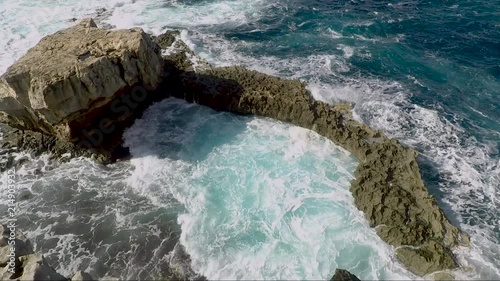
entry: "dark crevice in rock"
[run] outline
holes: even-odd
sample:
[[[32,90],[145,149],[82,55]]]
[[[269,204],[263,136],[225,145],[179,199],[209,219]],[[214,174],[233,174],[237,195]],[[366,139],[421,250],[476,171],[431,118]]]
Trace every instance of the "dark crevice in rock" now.
[[[91,55],[90,51],[88,51],[78,56],[78,59],[81,61],[83,61],[90,57]]]

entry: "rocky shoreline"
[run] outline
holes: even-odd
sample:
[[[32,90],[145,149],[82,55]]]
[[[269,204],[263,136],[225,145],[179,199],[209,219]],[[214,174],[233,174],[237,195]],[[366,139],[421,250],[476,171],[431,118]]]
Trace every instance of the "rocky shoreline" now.
[[[43,255],[35,253],[29,240],[15,227],[7,225],[0,225],[0,279],[4,280],[67,280],[76,281],[93,280],[89,274],[80,271],[73,274],[71,278],[66,278],[58,273],[48,264]],[[15,248],[15,252],[10,250]]]
[[[300,81],[282,79],[237,66],[225,67],[213,67],[196,56],[178,37],[175,30],[154,38],[140,29],[112,30],[99,29],[90,18],[75,26],[46,37],[0,77],[0,121],[14,128],[5,136],[4,148],[13,151],[21,149],[37,153],[51,152],[55,158],[69,153],[69,157],[84,156],[106,163],[128,157],[128,150],[122,146],[122,133],[152,103],[171,96],[210,107],[216,110],[267,117],[310,129],[328,138],[353,154],[360,161],[350,188],[356,205],[383,240],[394,247],[399,261],[415,274],[422,276],[459,267],[452,251],[456,246],[469,246],[469,236],[451,224],[427,190],[421,178],[416,152],[353,118],[350,105],[345,103],[328,104],[315,100]]]
[[[6,224],[0,224],[0,280],[17,280],[21,281],[28,280],[43,280],[66,281],[89,281],[98,280],[91,275],[82,271],[77,271],[69,279],[60,274],[50,265],[47,262],[42,254],[35,253],[31,243],[21,231]],[[186,262],[190,261],[189,255],[184,250],[182,245],[177,244],[173,251],[175,252],[170,262],[174,267],[170,275],[162,277],[161,280],[177,280],[181,281],[188,280],[205,280],[207,279],[194,273]],[[335,274],[332,276],[331,281],[360,281],[357,277],[346,270],[342,269],[336,269]],[[114,277],[105,276],[104,278],[97,279],[102,281],[121,280]],[[15,251],[11,251],[13,244]]]

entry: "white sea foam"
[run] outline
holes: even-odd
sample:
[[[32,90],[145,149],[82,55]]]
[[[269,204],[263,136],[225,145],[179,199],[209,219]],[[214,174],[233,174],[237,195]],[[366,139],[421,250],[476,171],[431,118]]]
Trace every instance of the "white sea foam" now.
[[[316,134],[307,130],[263,119],[237,117],[223,113],[216,113],[206,108],[187,104],[183,101],[168,99],[148,109],[144,116],[125,135],[126,143],[132,149],[134,170],[128,185],[158,204],[162,204],[161,199],[172,195],[185,206],[186,212],[178,217],[182,228],[181,241],[192,258],[194,268],[210,279],[326,279],[338,267],[349,268],[356,271],[361,277],[369,279],[405,278],[412,275],[393,262],[393,253],[368,226],[362,215],[355,207],[348,188],[355,162],[348,153]]]

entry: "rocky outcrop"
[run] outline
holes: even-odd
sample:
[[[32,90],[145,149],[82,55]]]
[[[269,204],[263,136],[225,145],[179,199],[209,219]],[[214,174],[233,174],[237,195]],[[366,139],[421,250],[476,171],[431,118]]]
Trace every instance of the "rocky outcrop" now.
[[[0,242],[0,266],[6,266],[10,261],[12,257],[17,257],[25,255],[34,254],[32,246],[30,242],[21,232],[16,230],[14,226],[13,232],[7,225],[0,225],[0,231],[1,235]],[[12,247],[15,251],[11,252]]]
[[[16,160],[13,153],[20,151],[30,151],[33,155],[37,156],[43,153],[50,153],[51,159],[60,161],[62,162],[77,157],[87,157],[93,159],[98,162],[103,164],[111,162],[116,159],[121,158],[124,153],[124,149],[106,150],[99,151],[80,146],[77,144],[65,141],[53,136],[43,134],[38,132],[15,129],[4,124],[0,124],[0,130],[3,139],[0,151],[0,173],[12,167],[17,167],[23,164],[23,159]]]
[[[355,276],[348,271],[343,269],[336,269],[336,270],[333,277],[329,280],[332,281],[360,281],[360,279]]]
[[[2,235],[0,242],[0,280],[16,280],[20,281],[31,280],[70,280],[67,278],[59,274],[48,264],[43,255],[34,253],[30,241],[13,225],[0,225],[0,231]],[[93,280],[89,274],[83,272],[79,272],[70,279],[72,280]]]
[[[94,280],[91,275],[82,271],[79,271],[73,275],[70,279],[72,281],[89,281]]]
[[[14,273],[9,272],[11,271],[6,270],[2,276],[2,280],[17,280],[21,281],[28,280],[45,280],[64,281],[69,280],[63,276],[59,274],[49,265],[47,263],[43,256],[39,254],[29,254],[31,255],[20,256],[17,260],[17,264],[18,264]]]
[[[191,258],[189,254],[185,250],[184,246],[178,242],[170,254],[170,258],[169,263],[170,269],[168,275],[164,277],[167,280],[178,280],[204,281],[208,280],[203,276],[198,274],[191,268]]]
[[[127,118],[126,109],[120,109],[119,101],[137,85],[147,88],[156,88],[161,80],[162,62],[159,49],[148,34],[139,28],[112,31],[99,29],[91,19],[86,19],[79,24],[44,38],[5,72],[0,78],[0,121],[22,130],[32,130],[64,140],[73,142],[84,138],[96,124],[92,123],[97,119],[102,120],[101,126],[109,128],[116,122]],[[121,116],[109,116],[105,109],[112,105],[118,111],[123,111]],[[132,92],[131,95],[140,96],[142,92]]]
[[[450,249],[459,245],[468,246],[468,236],[451,224],[427,190],[421,178],[416,152],[403,146],[397,141],[353,119],[350,105],[345,103],[328,104],[315,100],[306,89],[306,84],[299,81],[282,79],[240,67],[213,67],[194,55],[173,31],[152,39],[140,29],[109,31],[97,29],[90,19],[78,25],[45,38],[7,71],[0,80],[0,109],[3,113],[3,120],[16,127],[40,132],[43,143],[45,135],[50,135],[54,150],[71,150],[73,144],[64,149],[64,143],[85,139],[81,132],[92,132],[92,138],[105,139],[114,145],[113,150],[121,143],[121,132],[152,102],[170,95],[223,111],[267,117],[310,129],[330,139],[356,156],[359,162],[351,188],[355,203],[383,240],[396,248],[396,253],[400,261],[416,274],[424,275],[441,270],[452,269],[458,266]],[[119,110],[123,98],[141,94],[147,90],[149,94],[138,104]],[[21,131],[21,143],[30,143]],[[34,147],[39,140],[30,137],[33,142]],[[116,128],[110,132],[111,126]]]
[[[469,237],[451,224],[437,204],[436,200],[428,192],[421,178],[416,151],[405,147],[397,141],[353,119],[350,104],[340,103],[331,105],[315,100],[306,89],[306,84],[299,81],[281,79],[236,66],[215,68],[211,67],[190,71],[191,68],[178,69],[188,63],[175,61],[179,56],[168,55],[167,59],[167,72],[178,73],[164,82],[169,84],[169,89],[176,89],[172,94],[177,97],[216,109],[242,114],[251,114],[275,119],[313,130],[343,147],[355,155],[360,163],[355,172],[355,178],[351,183],[351,189],[356,205],[365,215],[371,226],[376,228],[378,234],[387,243],[397,247],[396,253],[400,261],[415,273],[422,276],[438,270],[452,269],[458,266],[450,249],[457,246],[469,246]]]

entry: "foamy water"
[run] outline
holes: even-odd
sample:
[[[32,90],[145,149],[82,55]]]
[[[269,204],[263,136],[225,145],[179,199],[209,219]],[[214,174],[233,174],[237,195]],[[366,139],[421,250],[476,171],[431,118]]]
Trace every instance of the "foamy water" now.
[[[126,277],[162,276],[166,269],[160,264],[167,263],[172,246],[167,242],[177,235],[193,259],[194,269],[210,278],[237,279],[265,278],[272,279],[309,279],[328,278],[336,267],[347,268],[363,279],[394,279],[415,278],[395,261],[393,251],[376,236],[353,205],[348,186],[357,161],[326,140],[301,129],[259,118],[243,119],[170,100],[153,106],[124,136],[134,155],[133,160],[106,168],[81,158],[60,166],[49,161],[47,156],[35,159],[19,171],[19,188],[32,190],[36,198],[21,203],[21,224],[38,249],[48,253],[59,269],[68,274],[77,269],[88,270],[100,276],[104,274]],[[500,160],[491,156],[497,144],[478,141],[460,126],[445,119],[439,111],[414,104],[412,90],[399,82],[366,76],[353,71],[351,59],[372,57],[372,53],[363,45],[399,41],[404,37],[370,38],[342,34],[341,30],[325,29],[324,38],[356,40],[352,45],[340,44],[330,52],[283,57],[271,54],[258,55],[251,49],[261,46],[258,41],[236,39],[221,35],[220,31],[238,27],[247,28],[281,6],[269,1],[147,1],[143,0],[74,2],[70,1],[10,1],[0,0],[0,53],[0,73],[44,36],[73,24],[72,19],[96,15],[98,24],[122,28],[138,26],[157,34],[168,28],[190,28],[180,35],[200,56],[216,65],[238,64],[274,75],[305,80],[315,98],[326,101],[346,100],[355,103],[354,111],[356,118],[384,131],[420,151],[427,184],[450,218],[471,235],[472,248],[458,250],[460,262],[469,270],[454,272],[460,278],[499,279],[500,203]],[[153,252],[152,260],[140,259]],[[415,85],[424,85],[414,77]],[[254,25],[256,34],[261,27]]]
[[[355,207],[348,188],[356,162],[350,155],[329,141],[307,130],[264,119],[233,116],[227,113],[216,113],[209,109],[173,99],[169,99],[150,108],[125,135],[126,143],[131,149],[135,171],[127,183],[160,206],[163,198],[172,195],[186,207],[186,212],[178,216],[182,229],[181,241],[193,258],[193,268],[210,279],[327,279],[337,267],[354,269],[362,277],[368,279],[404,279],[409,273],[392,263],[391,249],[383,243],[368,226],[362,215]]]

